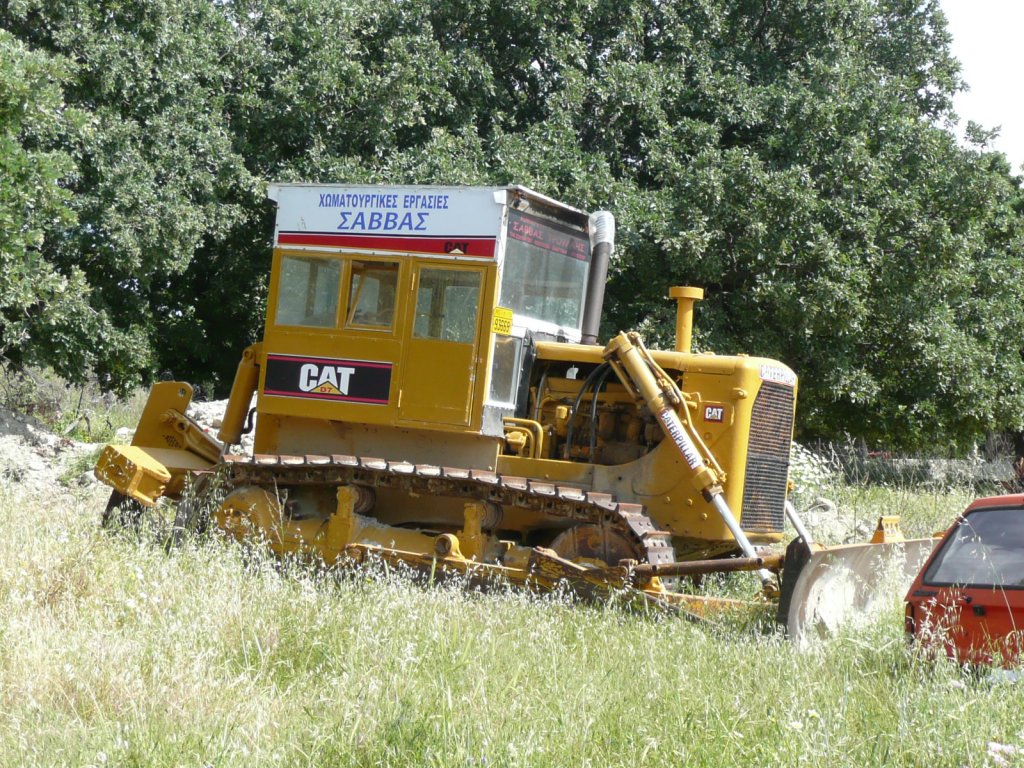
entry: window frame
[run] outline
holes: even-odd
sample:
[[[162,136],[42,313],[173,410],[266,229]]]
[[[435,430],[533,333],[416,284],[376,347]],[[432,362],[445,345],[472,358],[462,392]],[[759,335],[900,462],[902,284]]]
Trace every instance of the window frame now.
[[[399,310],[399,295],[402,289],[404,261],[393,256],[374,256],[352,253],[347,253],[342,257],[345,265],[341,283],[342,290],[338,329],[346,331],[367,332],[394,335],[397,325]],[[374,264],[386,264],[395,266],[395,298],[389,325],[371,324],[353,322],[354,310],[359,301],[353,303],[352,298],[354,267],[356,262]],[[356,300],[363,289],[361,285]]]
[[[547,327],[578,335],[581,331],[586,302],[586,292],[593,265],[593,251],[585,232],[569,223],[530,211],[511,211],[504,225],[505,246],[496,298],[500,305],[512,309],[516,316],[528,322],[531,327]],[[554,306],[548,290],[558,283],[550,280],[551,272],[560,272],[574,262],[582,265],[582,280],[570,280],[570,285],[578,286],[574,324],[568,324],[552,317],[545,317],[543,312],[528,311],[523,305],[527,299],[542,297],[546,307]],[[545,290],[538,292],[514,289],[529,271],[543,265],[546,280],[537,283]],[[566,237],[567,253],[561,253],[544,240]],[[581,259],[572,255],[573,242],[586,248],[586,257]],[[514,235],[513,230],[517,225],[528,229],[527,236]],[[535,232],[541,242],[536,242],[530,232]],[[570,266],[570,273],[576,269]]]
[[[523,347],[525,343],[524,337],[517,334],[503,334],[493,333],[492,337],[485,395],[485,400],[487,404],[505,407],[516,407],[515,402],[522,371]],[[493,390],[495,379],[495,366],[498,361],[498,350],[499,340],[510,340],[514,353],[510,384],[510,396],[508,400],[497,399],[493,394]]]
[[[965,582],[944,580],[939,580],[940,576],[947,575],[938,573],[947,563],[947,558],[951,556],[959,559],[972,553],[961,552],[961,543],[958,539],[958,534],[965,529],[973,528],[972,517],[982,517],[993,513],[993,517],[1001,512],[1024,516],[1024,509],[1017,506],[980,507],[970,510],[958,518],[952,529],[940,544],[921,577],[922,585],[932,587],[957,587],[969,589],[1024,590],[1024,583],[1008,583],[996,584],[993,580],[985,581],[974,579]],[[978,544],[990,549],[998,545],[988,541],[979,540]],[[1009,548],[1018,549],[1012,541]]]

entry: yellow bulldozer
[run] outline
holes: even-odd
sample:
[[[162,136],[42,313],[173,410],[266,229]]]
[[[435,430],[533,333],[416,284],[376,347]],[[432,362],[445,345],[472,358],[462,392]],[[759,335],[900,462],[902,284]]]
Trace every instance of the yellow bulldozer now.
[[[244,349],[217,440],[186,415],[193,388],[181,381],[154,385],[131,445],[107,445],[95,471],[113,490],[111,508],[124,499],[151,508],[162,498],[179,499],[187,486],[215,486],[219,495],[208,523],[231,537],[341,565],[377,559],[544,590],[563,582],[583,596],[621,595],[703,616],[722,602],[688,595],[675,586],[706,573],[751,570],[760,575],[762,599],[777,600],[780,620],[797,636],[830,621],[823,607],[839,601],[844,612],[867,604],[878,565],[901,556],[911,574],[932,541],[902,542],[883,525],[874,544],[830,548],[816,547],[786,495],[798,378],[784,363],[763,358],[691,352],[694,305],[704,291],[690,287],[670,288],[678,307],[674,350],[648,350],[636,333],[621,333],[605,344],[596,343],[616,223],[609,212],[588,214],[522,187],[447,187],[277,184],[268,189],[278,208],[263,341]],[[253,455],[232,454],[245,429],[254,425]],[[195,526],[194,503],[180,503],[176,528]],[[787,515],[799,536],[782,552],[783,527]]]

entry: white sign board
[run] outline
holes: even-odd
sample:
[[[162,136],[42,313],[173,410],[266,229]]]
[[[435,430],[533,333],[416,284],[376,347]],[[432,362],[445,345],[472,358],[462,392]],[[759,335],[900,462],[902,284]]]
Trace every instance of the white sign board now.
[[[483,258],[495,258],[501,230],[506,192],[504,188],[358,186],[287,184],[276,184],[269,187],[268,196],[278,203],[275,237],[275,246],[345,248]]]

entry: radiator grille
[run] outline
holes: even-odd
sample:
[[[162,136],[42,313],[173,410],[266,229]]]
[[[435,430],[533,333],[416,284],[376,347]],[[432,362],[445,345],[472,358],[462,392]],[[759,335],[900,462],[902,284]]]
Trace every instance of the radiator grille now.
[[[746,531],[757,533],[778,533],[783,529],[793,415],[793,387],[771,382],[763,382],[755,399],[751,416],[749,447],[745,473],[741,520],[741,527]]]

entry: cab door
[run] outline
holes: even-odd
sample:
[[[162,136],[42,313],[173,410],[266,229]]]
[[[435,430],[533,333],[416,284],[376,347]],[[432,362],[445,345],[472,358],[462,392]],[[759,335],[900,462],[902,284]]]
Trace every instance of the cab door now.
[[[407,326],[399,414],[403,420],[458,427],[468,426],[472,418],[480,333],[480,298],[484,281],[484,269],[461,266],[439,266],[418,264],[414,268],[412,289],[415,297],[414,314]]]

